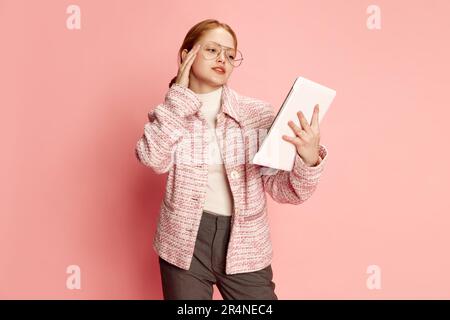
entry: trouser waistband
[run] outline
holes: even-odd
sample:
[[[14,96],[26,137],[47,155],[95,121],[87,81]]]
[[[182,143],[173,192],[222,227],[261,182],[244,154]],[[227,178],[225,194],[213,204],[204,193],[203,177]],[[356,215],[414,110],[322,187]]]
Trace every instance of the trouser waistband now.
[[[207,210],[203,210],[202,221],[208,226],[215,227],[218,229],[226,229],[230,228],[230,226],[231,216],[226,216],[215,213]]]

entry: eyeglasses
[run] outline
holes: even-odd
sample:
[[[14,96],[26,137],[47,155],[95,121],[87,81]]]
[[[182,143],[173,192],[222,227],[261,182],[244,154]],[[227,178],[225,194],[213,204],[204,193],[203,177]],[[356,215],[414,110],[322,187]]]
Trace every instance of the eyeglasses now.
[[[242,54],[240,51],[233,48],[225,47],[217,43],[212,41],[208,41],[202,45],[202,54],[205,59],[209,60],[216,59],[221,53],[223,47],[225,50],[225,54],[230,64],[236,67],[240,66],[243,60]]]

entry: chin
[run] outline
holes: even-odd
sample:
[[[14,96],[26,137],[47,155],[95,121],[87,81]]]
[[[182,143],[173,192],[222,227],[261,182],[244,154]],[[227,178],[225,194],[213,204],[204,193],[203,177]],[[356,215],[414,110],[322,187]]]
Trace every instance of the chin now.
[[[223,78],[225,79],[222,79],[214,81],[214,83],[218,85],[222,85],[225,84],[227,79]]]
[[[209,78],[206,82],[212,85],[216,86],[220,86],[226,83],[227,79],[225,78],[219,79],[216,77],[211,77],[213,78]]]

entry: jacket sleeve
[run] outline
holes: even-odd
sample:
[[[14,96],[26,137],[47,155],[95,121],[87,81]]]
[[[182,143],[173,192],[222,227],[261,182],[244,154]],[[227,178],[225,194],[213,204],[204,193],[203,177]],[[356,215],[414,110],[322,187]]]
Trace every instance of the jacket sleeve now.
[[[138,160],[146,166],[152,168],[158,175],[169,171],[173,164],[175,150],[177,145],[186,133],[186,117],[195,114],[199,109],[202,104],[194,92],[188,88],[175,83],[169,88],[165,98],[164,103],[159,104],[156,108],[148,113],[149,122],[145,123],[143,135],[137,142],[135,149],[135,154]]]
[[[316,188],[327,161],[327,150],[325,146],[319,144],[319,151],[320,163],[312,167],[306,165],[301,157],[296,152],[293,169],[290,171],[272,169],[269,175],[262,175],[264,190],[270,195],[272,199],[279,203],[300,204],[308,199],[312,195]],[[273,108],[270,104],[265,104],[261,110],[261,124],[263,128],[267,129],[272,123],[275,117],[275,112]]]

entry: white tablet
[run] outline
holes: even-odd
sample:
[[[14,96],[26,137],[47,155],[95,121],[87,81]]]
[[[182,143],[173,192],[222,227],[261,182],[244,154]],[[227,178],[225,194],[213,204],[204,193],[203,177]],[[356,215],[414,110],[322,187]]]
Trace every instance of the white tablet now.
[[[329,88],[302,77],[296,79],[276,116],[252,162],[259,165],[276,169],[291,171],[294,164],[296,149],[292,143],[284,140],[281,136],[286,135],[293,137],[295,134],[287,122],[291,120],[300,127],[300,122],[297,115],[297,111],[302,111],[308,122],[310,124],[315,104],[319,104],[319,123],[320,123],[331,104],[336,94],[335,90]]]

